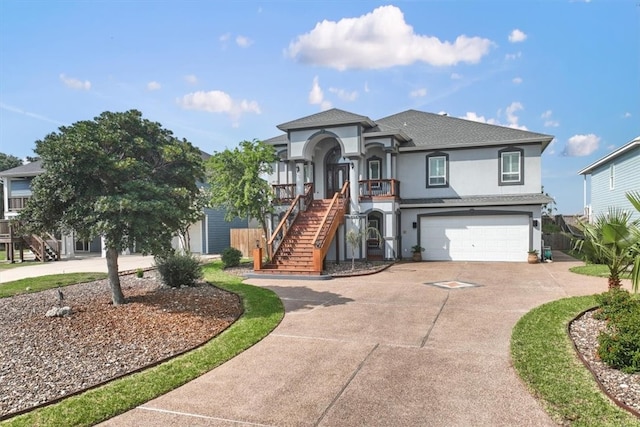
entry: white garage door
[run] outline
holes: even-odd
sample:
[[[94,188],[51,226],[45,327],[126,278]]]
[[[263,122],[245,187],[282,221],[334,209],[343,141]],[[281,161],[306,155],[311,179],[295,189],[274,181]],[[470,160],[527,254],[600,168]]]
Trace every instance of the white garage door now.
[[[529,217],[525,215],[489,215],[485,216],[421,217],[421,246],[425,248],[422,256],[428,260],[481,261],[526,261],[529,247]]]

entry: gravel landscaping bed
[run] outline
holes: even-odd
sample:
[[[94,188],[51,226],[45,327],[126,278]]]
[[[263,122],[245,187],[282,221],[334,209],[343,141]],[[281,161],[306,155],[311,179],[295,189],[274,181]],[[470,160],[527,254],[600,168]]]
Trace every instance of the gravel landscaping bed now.
[[[128,303],[115,308],[111,303],[111,293],[107,279],[60,288],[64,295],[64,305],[72,307],[72,315],[64,317],[45,317],[46,311],[58,305],[57,289],[0,299],[0,335],[2,342],[0,349],[0,417],[52,401],[153,364],[203,344],[229,326],[242,312],[241,301],[236,295],[204,283],[194,287],[174,289],[162,285],[154,270],[140,279],[133,275],[121,276],[121,286]]]
[[[597,354],[598,344],[597,338],[600,331],[604,330],[606,321],[593,319],[593,311],[588,311],[573,322],[570,328],[570,335],[579,352],[608,394],[614,398],[619,402],[631,408],[636,411],[640,412],[640,374],[626,374],[616,369],[610,368],[600,360]]]

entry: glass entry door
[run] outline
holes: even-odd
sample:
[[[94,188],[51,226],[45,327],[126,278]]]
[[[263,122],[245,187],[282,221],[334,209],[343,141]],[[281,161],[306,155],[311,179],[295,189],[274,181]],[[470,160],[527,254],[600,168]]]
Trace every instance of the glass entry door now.
[[[326,174],[326,198],[333,198],[334,194],[340,191],[345,182],[348,181],[348,176],[349,168],[348,164],[328,164]]]

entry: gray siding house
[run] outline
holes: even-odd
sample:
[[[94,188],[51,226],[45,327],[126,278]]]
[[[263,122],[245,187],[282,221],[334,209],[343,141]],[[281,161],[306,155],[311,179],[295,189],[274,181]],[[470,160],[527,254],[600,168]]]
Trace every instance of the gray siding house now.
[[[236,219],[230,222],[224,221],[224,211],[205,208],[201,219],[190,226],[189,231],[190,250],[194,253],[203,254],[215,254],[220,253],[226,248],[230,246],[230,228],[248,228],[249,224],[247,219]],[[9,220],[18,217],[21,209],[27,204],[31,196],[31,189],[30,185],[33,178],[44,172],[41,161],[36,161],[0,172],[0,177],[4,190],[4,205],[3,220]],[[101,253],[103,245],[99,236],[91,241],[78,240],[72,235],[67,236],[57,236],[60,240],[60,251],[62,256],[71,257],[78,253]],[[180,245],[180,240],[175,238],[173,244],[177,249]],[[204,160],[210,156],[206,153],[202,153]]]
[[[585,214],[592,221],[596,216],[606,213],[609,207],[616,207],[631,212],[634,218],[640,219],[640,215],[633,207],[626,197],[626,193],[633,191],[640,191],[640,135],[621,147],[600,159],[578,172],[578,174],[584,176],[584,200]],[[588,176],[590,176],[590,194],[588,194]]]
[[[313,187],[313,199],[330,199],[348,180],[349,184],[349,212],[334,238],[334,243],[326,256],[326,260],[349,259],[353,250],[358,258],[370,257],[379,251],[378,256],[385,259],[409,258],[414,244],[424,247],[423,258],[429,260],[500,261],[526,261],[528,250],[541,248],[541,207],[552,200],[541,193],[541,155],[554,136],[412,110],[374,120],[368,117],[337,109],[332,109],[276,126],[285,133],[264,141],[274,146],[279,156],[272,175],[267,178],[276,191],[277,199],[287,201]],[[345,240],[346,232],[366,225],[378,228],[383,241],[370,243],[370,236],[354,249]],[[273,217],[272,229],[278,225],[278,217]]]

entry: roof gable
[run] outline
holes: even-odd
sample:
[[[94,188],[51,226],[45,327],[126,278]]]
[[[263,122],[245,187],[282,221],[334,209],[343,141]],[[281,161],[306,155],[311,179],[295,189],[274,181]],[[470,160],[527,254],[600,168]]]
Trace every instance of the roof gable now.
[[[0,177],[11,177],[32,176],[36,176],[44,172],[42,165],[42,160],[38,160],[10,169],[0,172]]]
[[[630,151],[636,147],[640,147],[640,136],[639,136],[624,145],[616,150],[601,158],[595,162],[578,172],[578,175],[584,175],[591,174],[593,170],[601,166],[605,165],[609,162],[619,157],[625,153]]]
[[[472,147],[488,145],[499,145],[503,144],[541,142],[543,152],[554,136],[501,126],[477,122],[443,115],[412,110],[408,110],[403,112],[376,120],[378,127],[374,130],[382,132],[393,132],[398,133],[403,132],[411,138],[411,142],[407,146],[419,149],[439,149]]]
[[[334,108],[329,110],[324,111],[298,119],[278,125],[277,128],[283,131],[321,127],[339,126],[349,124],[360,124],[367,128],[375,127],[375,123],[370,118],[366,116],[359,115],[342,110]]]

